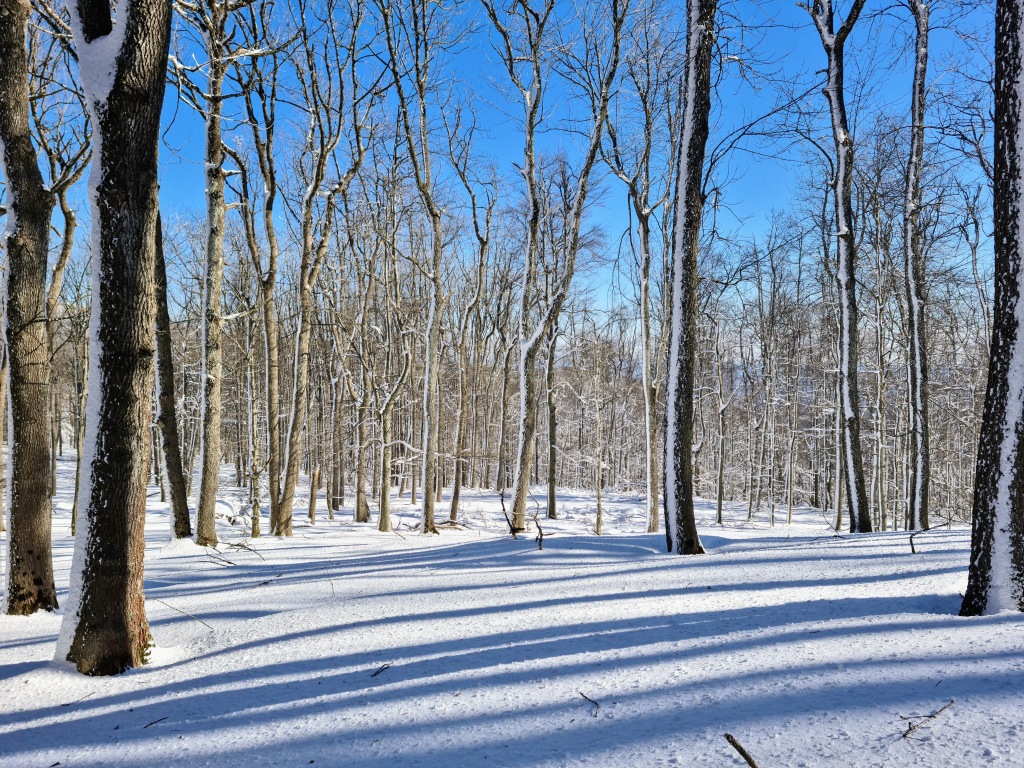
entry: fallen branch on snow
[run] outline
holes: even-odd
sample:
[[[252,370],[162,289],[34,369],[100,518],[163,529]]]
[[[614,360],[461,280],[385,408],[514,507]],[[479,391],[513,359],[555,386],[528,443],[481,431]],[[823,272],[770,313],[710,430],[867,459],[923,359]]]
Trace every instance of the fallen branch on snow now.
[[[758,768],[757,764],[751,756],[732,734],[726,732],[724,736],[727,741],[735,749],[751,768]]]
[[[941,714],[953,706],[955,700],[951,699],[948,703],[929,715],[900,716],[902,720],[907,721],[917,720],[919,722],[911,723],[907,729],[901,733],[904,739],[908,738],[912,733],[928,724],[935,719]]]
[[[600,707],[600,704],[596,701],[589,697],[580,690],[580,695],[587,701],[591,703],[595,708],[591,715],[597,718]]]

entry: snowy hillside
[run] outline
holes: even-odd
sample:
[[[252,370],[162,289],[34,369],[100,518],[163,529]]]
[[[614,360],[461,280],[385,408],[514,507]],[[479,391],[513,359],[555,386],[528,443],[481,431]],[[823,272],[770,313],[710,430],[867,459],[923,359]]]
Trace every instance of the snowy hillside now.
[[[664,536],[643,534],[642,500],[611,495],[605,504],[605,537],[593,536],[594,500],[566,493],[562,520],[546,523],[543,552],[530,534],[511,540],[494,495],[471,492],[463,498],[464,525],[430,537],[409,529],[417,518],[404,501],[396,503],[399,533],[383,534],[344,515],[298,526],[293,540],[247,540],[245,521],[220,519],[218,551],[167,542],[167,506],[153,501],[148,526],[146,603],[157,645],[149,666],[112,678],[87,678],[51,660],[60,616],[0,617],[0,767],[38,766],[442,766],[743,766],[744,761],[723,736],[730,732],[760,766],[1016,766],[1024,762],[1022,614],[963,619],[956,615],[966,580],[968,531],[943,529],[917,535],[914,555],[904,532],[835,537],[817,511],[803,510],[792,527],[745,523],[745,507],[722,529],[711,525],[713,509],[700,509],[705,557],[687,558],[663,555]],[[57,499],[55,566],[65,595],[70,558],[69,495]],[[903,733],[951,702],[939,715],[904,737]]]

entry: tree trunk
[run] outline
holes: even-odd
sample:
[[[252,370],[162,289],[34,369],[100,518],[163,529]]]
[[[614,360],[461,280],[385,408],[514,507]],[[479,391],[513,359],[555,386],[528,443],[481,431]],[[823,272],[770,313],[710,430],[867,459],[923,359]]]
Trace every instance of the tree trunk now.
[[[131,1],[118,6],[117,32],[113,30],[109,4],[95,0],[80,0],[70,9],[76,32],[76,48],[83,69],[112,72],[109,92],[102,81],[85,82],[97,147],[92,160],[91,192],[93,239],[93,277],[89,401],[82,498],[68,599],[57,647],[57,658],[72,661],[80,672],[97,675],[114,674],[145,663],[152,640],[145,612],[143,589],[144,530],[153,382],[155,236],[158,210],[158,148],[171,22],[170,0]]]
[[[991,356],[976,466],[971,561],[961,615],[991,614],[1006,610],[1024,611],[1024,408],[1024,381],[1019,374],[1024,364],[1024,274],[1021,263],[1024,240],[1020,219],[1024,213],[1024,135],[1021,130],[1024,101],[1020,83],[1023,77],[1021,37],[1024,7],[1012,0],[998,0],[996,9],[995,74],[995,143],[994,212],[995,292]]]
[[[684,85],[685,92],[672,254],[669,358],[667,369],[664,484],[667,551],[679,554],[700,554],[704,552],[696,527],[693,500],[693,405],[696,370],[698,283],[698,254],[704,201],[702,191],[706,142],[709,130],[711,60],[716,38],[714,27],[716,0],[687,0],[687,34]]]
[[[5,242],[7,258],[5,334],[8,353],[10,447],[7,486],[9,506],[7,613],[21,615],[58,608],[52,565],[50,475],[51,471],[50,388],[51,369],[45,301],[49,229],[55,198],[44,184],[29,126],[27,27],[30,5],[16,0],[0,0],[0,151],[9,200]]]
[[[224,266],[225,191],[224,158],[221,123],[223,81],[225,67],[223,46],[225,9],[220,3],[210,2],[210,23],[215,29],[203,29],[208,48],[209,70],[206,99],[206,187],[207,221],[206,257],[203,296],[202,339],[200,476],[197,498],[197,522],[196,543],[203,546],[217,544],[215,517],[221,450],[223,356],[222,341],[222,290]]]
[[[904,210],[904,261],[906,284],[909,353],[911,484],[909,498],[910,530],[928,529],[928,500],[930,475],[928,405],[928,382],[925,323],[924,258],[919,220],[922,196],[921,185],[925,124],[926,79],[928,58],[929,10],[924,0],[908,0],[916,24],[915,63],[912,91],[911,124],[911,144],[905,179]]]
[[[176,409],[170,322],[167,295],[167,280],[162,238],[162,223],[158,214],[155,241],[155,269],[157,366],[159,395],[158,399],[159,413],[157,421],[161,430],[164,461],[170,492],[174,538],[186,538],[192,535],[186,487],[180,449]]]
[[[854,150],[847,119],[844,86],[844,45],[865,4],[865,0],[855,0],[845,20],[838,31],[834,31],[834,10],[831,0],[820,0],[810,11],[827,57],[827,82],[824,93],[829,103],[835,151],[835,167],[833,183],[837,245],[837,262],[836,279],[839,301],[839,379],[840,391],[839,406],[842,413],[843,463],[842,472],[845,478],[851,532],[871,532],[868,498],[865,489],[862,454],[860,442],[860,420],[858,386],[858,313],[856,301],[856,247],[852,198]]]
[[[551,519],[557,519],[556,496],[556,469],[557,457],[556,434],[556,404],[554,386],[554,366],[555,346],[557,335],[557,328],[549,338],[548,352],[546,366],[546,375],[548,430],[548,455],[547,480],[548,484],[547,517]]]

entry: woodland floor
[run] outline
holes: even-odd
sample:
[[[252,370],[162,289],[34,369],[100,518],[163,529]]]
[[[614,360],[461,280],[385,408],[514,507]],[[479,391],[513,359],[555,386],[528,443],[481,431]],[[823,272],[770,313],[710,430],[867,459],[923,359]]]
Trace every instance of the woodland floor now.
[[[663,535],[645,534],[641,499],[613,494],[605,503],[605,536],[594,536],[594,497],[566,491],[540,552],[532,534],[511,540],[494,494],[469,492],[463,496],[463,528],[425,537],[410,529],[416,513],[397,499],[397,534],[351,522],[351,510],[312,526],[300,517],[292,540],[249,539],[227,484],[216,552],[187,543],[168,544],[168,511],[153,488],[147,528],[147,608],[156,644],[150,665],[114,678],[87,678],[52,660],[60,616],[0,617],[0,766],[6,768],[112,766],[440,766],[745,766],[723,735],[732,733],[762,768],[845,766],[1019,766],[1024,764],[1024,616],[1013,613],[966,620],[956,615],[965,584],[970,532],[962,528],[918,534],[913,555],[906,532],[836,537],[817,510],[799,510],[793,524],[746,523],[746,507],[730,509],[725,527],[715,527],[710,504],[698,510],[707,557],[666,556]],[[74,461],[65,456],[55,522],[55,564],[61,597],[65,596],[72,545],[68,530]]]

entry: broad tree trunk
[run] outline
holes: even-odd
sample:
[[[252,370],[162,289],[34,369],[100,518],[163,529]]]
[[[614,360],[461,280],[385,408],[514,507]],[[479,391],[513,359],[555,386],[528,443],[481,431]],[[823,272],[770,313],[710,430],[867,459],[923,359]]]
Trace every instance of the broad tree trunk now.
[[[9,361],[9,393],[10,455],[8,469],[9,526],[8,545],[7,613],[23,615],[58,608],[52,565],[50,475],[51,471],[50,388],[51,369],[45,300],[50,220],[56,199],[44,184],[29,126],[27,28],[30,5],[16,0],[0,0],[0,145],[4,177],[9,195],[5,244],[7,257],[5,334]]]
[[[131,0],[118,6],[117,31],[113,31],[110,5],[98,0],[80,0],[69,9],[76,24],[76,49],[83,68],[112,72],[109,93],[100,82],[85,82],[97,147],[92,160],[91,193],[93,237],[93,275],[88,418],[82,496],[68,599],[57,647],[57,659],[72,661],[80,672],[97,675],[114,674],[145,663],[152,640],[145,612],[143,589],[144,530],[154,366],[154,269],[158,198],[158,148],[171,22],[171,0]]]
[[[667,547],[669,552],[680,554],[704,554],[696,526],[693,500],[693,405],[696,370],[698,283],[698,254],[704,203],[702,189],[706,145],[709,129],[711,60],[716,38],[714,27],[716,0],[687,0],[687,35],[684,77],[684,107],[675,216],[675,236],[672,250],[669,358],[667,367],[664,484]]]
[[[1024,611],[1024,449],[1024,379],[1019,375],[1024,363],[1024,271],[1021,264],[1024,238],[1020,220],[1024,211],[1024,137],[1022,119],[1024,104],[1021,36],[1024,8],[1013,0],[996,1],[995,147],[994,210],[995,294],[991,356],[976,466],[971,559],[967,588],[960,613],[964,615],[991,614],[1006,610]]]

